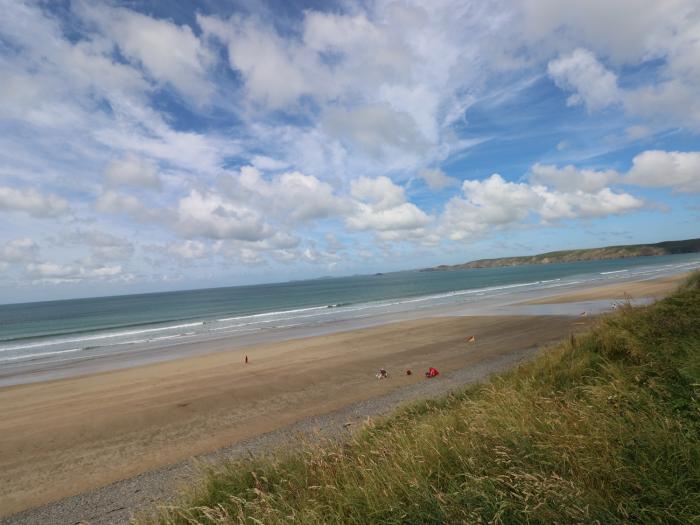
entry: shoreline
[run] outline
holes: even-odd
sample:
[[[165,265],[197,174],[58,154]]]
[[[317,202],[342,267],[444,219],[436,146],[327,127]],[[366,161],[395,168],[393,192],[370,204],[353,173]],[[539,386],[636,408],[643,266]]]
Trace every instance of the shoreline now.
[[[647,276],[621,276],[620,281],[612,283],[594,282],[553,283],[540,289],[530,289],[521,285],[509,286],[494,295],[470,294],[457,301],[440,304],[425,304],[420,297],[407,302],[403,309],[392,311],[380,311],[352,318],[328,320],[324,322],[301,326],[294,325],[238,335],[223,335],[190,341],[173,341],[166,345],[137,347],[125,346],[105,347],[104,351],[93,355],[81,355],[58,361],[46,361],[42,359],[0,364],[0,389],[10,386],[83,376],[91,374],[150,365],[264,344],[269,344],[368,328],[406,321],[437,317],[492,315],[497,316],[520,315],[578,315],[577,306],[569,303],[587,301],[583,306],[592,314],[608,311],[610,303],[604,301],[606,294],[598,295],[598,301],[591,301],[590,290],[618,288],[633,298],[663,295],[690,273],[685,270],[678,273]]]
[[[539,348],[567,337],[570,332],[585,329],[594,319],[568,315],[508,315],[497,315],[424,318],[279,342],[263,343],[253,346],[112,371],[0,388],[0,407],[5,417],[0,423],[0,517],[0,523],[46,523],[46,512],[68,512],[62,516],[79,521],[102,500],[125,508],[107,514],[122,521],[93,521],[89,523],[123,523],[133,509],[119,490],[152,472],[169,472],[159,479],[161,488],[185,472],[173,466],[191,463],[191,457],[212,454],[253,442],[267,443],[270,433],[283,432],[282,444],[291,437],[288,428],[311,428],[314,420],[362,406],[374,407],[375,411],[357,412],[376,416],[409,399],[424,397],[431,388],[443,393],[449,380],[451,389],[481,379],[534,355]],[[671,292],[685,274],[668,279],[620,283],[631,297],[646,293],[650,282]],[[435,366],[443,373],[437,381],[426,381],[421,374],[428,366]],[[373,375],[380,366],[390,370],[391,379],[378,382]],[[147,483],[137,489],[143,497],[164,497],[149,491]],[[464,336],[477,334],[477,345],[465,346]],[[583,303],[557,303],[570,313]],[[579,291],[581,301],[591,300],[591,289]],[[242,365],[246,352],[253,358],[249,366]],[[401,375],[405,367],[415,370],[412,376]],[[597,293],[607,295],[611,291],[602,286]]]

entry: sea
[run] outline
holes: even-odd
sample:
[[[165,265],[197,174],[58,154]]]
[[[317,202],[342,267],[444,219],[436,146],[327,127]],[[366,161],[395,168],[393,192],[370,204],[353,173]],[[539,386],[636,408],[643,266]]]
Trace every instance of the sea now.
[[[77,362],[118,354],[146,354],[156,351],[167,359],[169,350],[181,345],[214,340],[255,341],[249,336],[259,334],[281,338],[317,333],[356,326],[370,325],[373,319],[395,319],[430,315],[434,312],[482,313],[496,305],[609,283],[655,278],[700,268],[700,253],[600,261],[443,271],[412,271],[243,286],[5,305],[0,305],[0,377],[12,375],[13,370],[61,365],[64,369]]]

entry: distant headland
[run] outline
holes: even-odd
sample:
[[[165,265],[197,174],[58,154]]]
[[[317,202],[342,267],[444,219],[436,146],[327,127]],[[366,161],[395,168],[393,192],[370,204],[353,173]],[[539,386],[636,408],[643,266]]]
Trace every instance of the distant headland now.
[[[482,259],[455,265],[442,265],[423,269],[419,271],[445,271],[475,268],[486,268],[495,267],[561,263],[583,261],[616,259],[645,256],[656,256],[700,252],[700,238],[674,241],[666,241],[653,244],[644,244],[612,246],[597,248],[570,250],[549,252],[530,256],[522,256],[488,259]]]

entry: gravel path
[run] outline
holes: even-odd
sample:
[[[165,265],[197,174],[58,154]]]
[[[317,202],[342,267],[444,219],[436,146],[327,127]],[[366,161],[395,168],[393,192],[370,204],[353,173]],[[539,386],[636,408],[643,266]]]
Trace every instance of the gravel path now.
[[[397,389],[386,395],[350,405],[340,410],[303,420],[275,431],[233,444],[217,451],[164,467],[84,493],[0,519],[0,525],[106,525],[127,524],[135,513],[147,511],[176,497],[178,488],[199,478],[201,464],[244,455],[261,453],[278,447],[287,446],[295,440],[311,440],[342,437],[367,418],[385,415],[400,405],[413,401],[442,395],[464,385],[481,381],[490,375],[510,368],[536,355],[538,349],[534,347],[485,360],[477,365],[445,374],[434,380],[420,382]]]

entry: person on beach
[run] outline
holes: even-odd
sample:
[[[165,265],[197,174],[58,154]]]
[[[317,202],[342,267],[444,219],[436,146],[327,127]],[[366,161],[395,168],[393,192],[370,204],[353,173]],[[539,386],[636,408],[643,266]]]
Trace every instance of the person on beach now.
[[[439,371],[433,367],[430,367],[426,373],[425,372],[425,377],[428,378],[433,378],[438,376],[439,375]]]
[[[249,360],[248,361],[248,357],[249,356],[245,355],[245,364],[248,364]]]
[[[388,373],[385,368],[381,368],[376,375],[377,378],[380,379],[384,379],[388,378]]]

